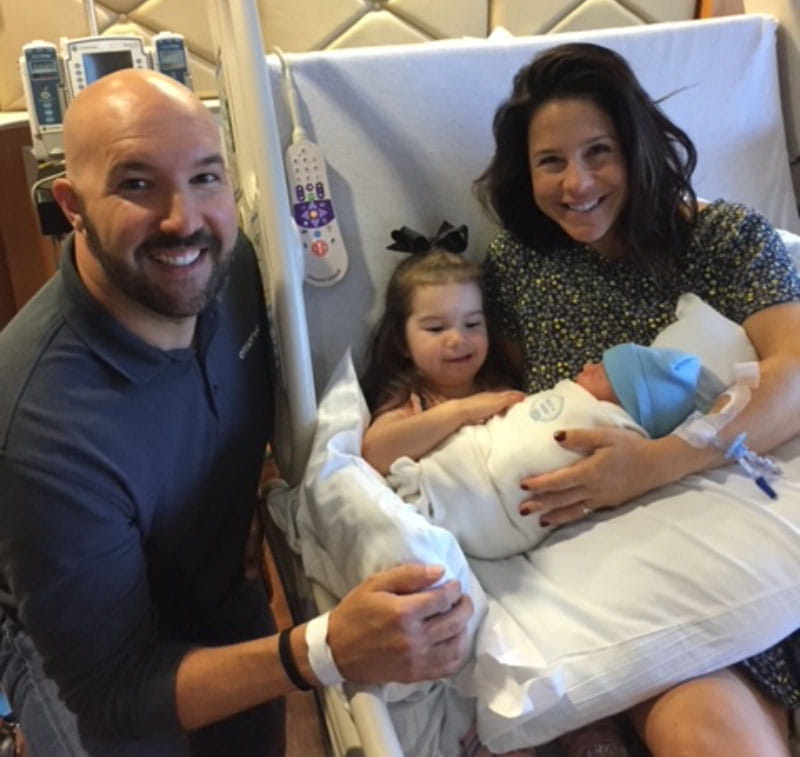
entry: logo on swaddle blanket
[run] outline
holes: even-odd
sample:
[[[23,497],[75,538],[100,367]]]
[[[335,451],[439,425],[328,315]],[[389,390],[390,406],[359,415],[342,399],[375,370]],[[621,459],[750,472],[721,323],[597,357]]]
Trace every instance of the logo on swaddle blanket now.
[[[529,410],[529,414],[532,420],[540,422],[549,422],[558,418],[561,414],[564,407],[564,398],[557,394],[548,394],[532,403]]]

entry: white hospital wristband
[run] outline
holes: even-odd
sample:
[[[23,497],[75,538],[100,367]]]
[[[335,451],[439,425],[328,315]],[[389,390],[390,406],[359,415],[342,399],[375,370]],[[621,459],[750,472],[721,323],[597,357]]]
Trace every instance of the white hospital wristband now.
[[[308,661],[313,672],[322,685],[329,686],[337,685],[343,682],[344,678],[339,671],[334,661],[331,650],[327,642],[329,613],[327,612],[306,623],[305,638],[308,649]]]

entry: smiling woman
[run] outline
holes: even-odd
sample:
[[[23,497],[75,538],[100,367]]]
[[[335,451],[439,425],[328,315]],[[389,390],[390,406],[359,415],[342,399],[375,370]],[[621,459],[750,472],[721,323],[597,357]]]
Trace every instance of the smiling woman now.
[[[586,361],[595,361],[614,343],[648,344],[671,320],[678,297],[692,291],[745,329],[757,352],[762,382],[749,404],[726,431],[746,434],[758,451],[767,451],[800,431],[800,279],[777,233],[758,212],[720,200],[705,206],[698,203],[690,182],[696,159],[696,149],[684,131],[670,121],[642,88],[624,58],[599,45],[571,43],[546,50],[516,74],[511,94],[494,117],[495,154],[477,184],[482,200],[505,228],[491,245],[484,266],[488,313],[498,320],[513,355],[520,355],[525,388],[531,393],[577,373]],[[746,675],[738,668],[685,683],[633,711],[633,720],[652,754],[785,755],[786,725],[782,707],[792,704],[776,692],[776,667],[748,663]],[[675,435],[647,441],[621,429],[566,428],[555,438],[564,449],[591,454],[561,469],[521,479],[530,497],[519,505],[521,513],[557,526],[572,522],[584,511],[617,507],[635,497],[694,473],[723,464],[722,455],[711,448],[695,449]]]
[[[563,99],[545,103],[531,118],[529,130],[529,154],[534,200],[541,211],[557,224],[572,238],[590,245],[603,256],[611,259],[619,252],[619,245],[614,237],[616,220],[627,200],[627,179],[625,162],[614,125],[606,113],[587,99]]]
[[[687,240],[697,208],[690,178],[696,163],[696,149],[685,132],[667,118],[645,92],[624,59],[607,48],[587,43],[573,43],[552,48],[516,74],[511,97],[499,108],[494,118],[495,152],[488,168],[477,182],[479,196],[513,235],[528,246],[554,248],[576,241],[590,244],[599,253],[595,243],[601,238],[604,258],[627,261],[638,267],[668,270],[679,256]],[[602,222],[596,230],[602,234],[572,237],[571,224],[585,212],[593,215],[596,204]]]

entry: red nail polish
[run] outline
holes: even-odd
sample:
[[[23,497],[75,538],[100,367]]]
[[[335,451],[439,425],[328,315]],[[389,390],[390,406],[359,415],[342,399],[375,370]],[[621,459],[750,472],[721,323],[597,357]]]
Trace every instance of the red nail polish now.
[[[566,437],[566,432],[562,430],[560,430],[555,432],[553,436],[555,441],[560,443],[561,442],[565,441]]]
[[[548,527],[551,525],[550,521],[543,517],[539,519],[539,524],[543,527]]]

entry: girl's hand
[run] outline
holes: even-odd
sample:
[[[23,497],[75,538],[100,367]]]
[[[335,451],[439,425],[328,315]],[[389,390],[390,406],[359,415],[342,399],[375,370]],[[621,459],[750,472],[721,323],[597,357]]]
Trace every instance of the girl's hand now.
[[[407,406],[386,412],[378,416],[366,431],[362,440],[362,457],[383,475],[387,474],[393,462],[402,455],[417,461],[464,425],[481,423],[524,398],[525,394],[515,391],[483,392],[468,397],[446,400],[422,412],[413,413]]]
[[[464,415],[464,425],[469,425],[483,423],[491,417],[505,412],[508,408],[524,399],[526,395],[521,392],[512,390],[498,392],[486,391],[453,401],[459,403],[460,412]]]
[[[692,467],[684,463],[685,442],[673,436],[651,441],[630,429],[577,429],[559,433],[555,439],[566,449],[587,453],[586,457],[567,467],[544,474],[523,478],[520,486],[529,492],[530,498],[522,502],[519,507],[521,514],[539,518],[542,525],[562,525],[587,517],[595,510],[617,507],[637,496],[677,479]]]

